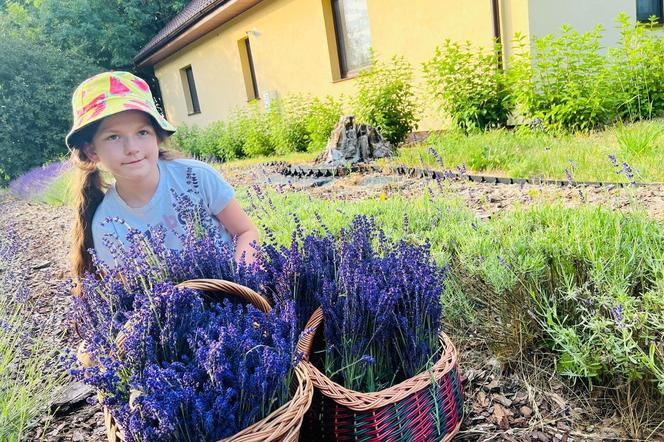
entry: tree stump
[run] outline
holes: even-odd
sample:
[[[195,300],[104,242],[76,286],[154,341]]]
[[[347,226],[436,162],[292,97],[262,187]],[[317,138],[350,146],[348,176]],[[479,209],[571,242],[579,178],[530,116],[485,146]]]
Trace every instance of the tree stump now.
[[[390,143],[383,138],[375,127],[365,124],[356,125],[353,116],[342,116],[333,131],[325,149],[315,160],[315,164],[321,164],[333,166],[342,166],[349,163],[353,164],[363,162],[368,162],[378,158],[391,157],[393,153],[393,149]]]

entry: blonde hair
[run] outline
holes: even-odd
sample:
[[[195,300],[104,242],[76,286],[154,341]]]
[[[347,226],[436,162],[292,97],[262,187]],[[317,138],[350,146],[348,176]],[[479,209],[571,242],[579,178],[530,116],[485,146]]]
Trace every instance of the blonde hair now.
[[[90,160],[84,151],[83,146],[91,141],[99,126],[100,120],[85,127],[80,131],[72,136],[71,143],[74,147],[71,151],[71,159],[76,168],[75,178],[72,185],[75,201],[75,217],[71,233],[72,243],[70,256],[72,268],[72,273],[75,279],[79,279],[87,272],[93,273],[94,269],[91,256],[88,250],[94,248],[92,232],[92,222],[94,214],[103,200],[108,185],[105,181],[102,172],[94,161]],[[155,129],[160,145],[165,142],[169,134],[162,129],[150,115],[151,123]],[[175,152],[159,147],[159,159],[171,160],[180,157]]]

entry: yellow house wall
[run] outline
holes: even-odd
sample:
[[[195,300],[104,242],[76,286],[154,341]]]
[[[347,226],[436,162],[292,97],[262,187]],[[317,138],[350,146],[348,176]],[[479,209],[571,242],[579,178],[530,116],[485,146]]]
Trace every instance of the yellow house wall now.
[[[167,116],[173,123],[204,126],[214,121],[226,119],[234,108],[246,105],[247,98],[237,41],[249,34],[259,90],[263,97],[268,90],[280,97],[293,93],[309,93],[319,96],[331,95],[336,96],[354,94],[355,79],[335,81],[332,74],[334,70],[330,57],[324,17],[325,0],[266,0],[154,66],[164,99]],[[449,0],[367,0],[372,45],[379,58],[386,59],[396,54],[404,56],[415,67],[418,90],[423,100],[423,118],[419,128],[425,130],[440,128],[444,122],[434,111],[435,105],[428,99],[423,84],[421,63],[433,56],[435,48],[447,38],[463,41],[468,40],[477,45],[489,45],[494,35],[490,0],[468,0],[464,2]],[[181,69],[191,64],[193,70],[201,109],[200,114],[188,115],[180,73]],[[503,26],[513,20],[509,14],[503,17]]]
[[[529,0],[500,0],[502,37],[503,39],[503,52],[505,60],[509,60],[513,53],[511,42],[516,33],[521,33],[528,37],[529,33]]]

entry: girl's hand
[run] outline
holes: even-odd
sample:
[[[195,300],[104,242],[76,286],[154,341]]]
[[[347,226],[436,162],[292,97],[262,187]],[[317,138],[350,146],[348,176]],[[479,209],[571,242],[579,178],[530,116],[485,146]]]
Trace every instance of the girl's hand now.
[[[240,262],[244,254],[245,264],[252,264],[256,259],[256,250],[253,244],[257,245],[259,240],[258,235],[258,231],[251,219],[246,213],[234,197],[222,211],[215,215],[232,237],[237,237],[235,257],[236,262]]]

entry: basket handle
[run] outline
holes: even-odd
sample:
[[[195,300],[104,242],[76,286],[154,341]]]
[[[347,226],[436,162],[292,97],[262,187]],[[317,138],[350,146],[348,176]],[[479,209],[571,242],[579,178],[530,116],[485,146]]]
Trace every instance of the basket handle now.
[[[303,354],[303,360],[308,360],[311,352],[314,338],[317,330],[323,320],[323,314],[322,310],[319,306],[313,313],[305,326],[303,333],[301,335],[297,345],[297,351]]]
[[[258,309],[265,313],[270,312],[272,308],[268,301],[263,297],[250,288],[230,281],[218,279],[194,279],[180,283],[175,287],[182,288],[187,288],[214,293],[211,297],[215,300],[220,294],[230,294],[246,301]]]

